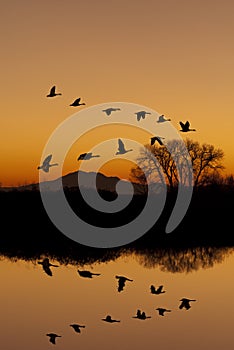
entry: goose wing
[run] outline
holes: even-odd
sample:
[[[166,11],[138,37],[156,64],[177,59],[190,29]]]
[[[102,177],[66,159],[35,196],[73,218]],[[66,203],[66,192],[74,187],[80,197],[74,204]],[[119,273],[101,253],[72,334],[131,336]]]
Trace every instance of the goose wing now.
[[[50,90],[50,95],[54,95],[55,93],[56,86],[53,86]]]
[[[49,155],[45,158],[43,162],[43,166],[48,166],[52,158],[52,154]]]
[[[120,139],[118,139],[118,143],[119,147],[118,150],[119,148],[119,152],[125,152],[126,151],[125,148],[123,141]]]

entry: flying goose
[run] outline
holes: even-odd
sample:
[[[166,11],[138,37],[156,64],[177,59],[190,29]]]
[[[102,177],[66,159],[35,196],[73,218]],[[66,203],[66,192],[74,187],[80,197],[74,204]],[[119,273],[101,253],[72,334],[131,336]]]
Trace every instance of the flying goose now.
[[[179,305],[179,309],[181,309],[186,308],[184,309],[189,310],[191,307],[190,302],[194,302],[197,301],[193,299],[183,298],[181,300],[180,298],[181,304]]]
[[[99,155],[93,155],[91,151],[90,153],[86,153],[80,154],[78,158],[77,157],[78,162],[80,160],[88,160],[92,158],[99,157],[101,156]]]
[[[118,279],[118,292],[121,292],[124,288],[126,281],[130,281],[132,282],[133,280],[123,276],[115,276],[116,279]]]
[[[102,111],[106,113],[107,116],[110,116],[112,112],[122,110],[119,108],[113,108],[111,107],[103,110]]]
[[[58,95],[63,95],[61,93],[57,93],[55,92],[56,88],[56,86],[53,86],[50,90],[49,95],[48,93],[46,97],[54,97]]]
[[[150,318],[152,317],[150,316],[146,316],[145,312],[141,312],[138,308],[136,316],[132,316],[132,318],[135,318],[143,320]]]
[[[167,312],[171,312],[171,310],[159,307],[155,309],[157,310],[159,315],[162,316],[164,316],[164,313]]]
[[[152,137],[151,140],[151,145],[155,145],[153,144],[157,141],[160,145],[163,145],[162,139],[166,139],[164,137],[154,136],[156,137]]]
[[[82,271],[78,269],[78,271],[77,271],[80,276],[86,278],[92,278],[94,276],[98,276],[101,274],[99,273],[93,273],[89,271],[85,270]]]
[[[74,106],[74,107],[78,106],[85,105],[85,103],[80,103],[81,98],[76,98],[78,99],[74,100],[74,102],[70,104],[70,106]]]
[[[150,289],[152,294],[161,294],[166,292],[161,289],[163,289],[163,285],[160,285],[156,290],[155,286],[151,285]]]
[[[73,328],[75,332],[80,333],[81,333],[80,327],[81,328],[85,328],[85,326],[84,325],[74,324],[70,324],[70,328],[71,326]]]
[[[140,118],[145,119],[146,114],[152,114],[150,112],[142,111],[140,111],[133,114],[136,114],[137,118],[137,121],[140,121],[142,119]]]
[[[167,121],[171,121],[171,119],[167,119],[163,116],[165,115],[160,115],[158,118],[157,123],[162,123]]]
[[[116,155],[128,153],[127,152],[133,151],[133,149],[126,150],[123,142],[121,139],[118,139],[118,152],[117,150]]]
[[[56,344],[56,339],[57,337],[61,337],[61,336],[54,333],[49,333],[45,334],[49,337],[49,341],[53,344]]]
[[[44,271],[50,276],[52,276],[52,272],[50,268],[51,267],[58,267],[60,266],[56,265],[50,263],[48,258],[44,258],[42,261],[38,261],[38,264],[41,264],[43,268]]]
[[[196,129],[192,129],[188,128],[190,127],[190,125],[189,121],[187,121],[184,123],[180,121],[180,123],[179,121],[181,127],[180,131],[183,132],[196,131]]]
[[[118,320],[112,319],[110,315],[107,315],[106,318],[102,319],[104,321],[109,323],[113,323],[120,322],[120,320]]]
[[[48,173],[50,168],[50,167],[57,166],[58,166],[58,163],[50,164],[50,162],[52,158],[52,154],[51,154],[47,156],[44,160],[42,164],[43,165],[38,166],[37,169],[40,170],[40,169],[43,170],[43,171]]]

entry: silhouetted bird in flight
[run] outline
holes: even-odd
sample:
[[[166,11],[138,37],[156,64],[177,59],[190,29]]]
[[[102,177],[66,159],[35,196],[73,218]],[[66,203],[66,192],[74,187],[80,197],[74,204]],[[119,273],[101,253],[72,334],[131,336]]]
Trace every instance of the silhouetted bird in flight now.
[[[191,307],[190,302],[194,302],[197,300],[192,299],[182,298],[181,300],[180,298],[181,304],[179,305],[179,309],[181,309],[186,308],[184,309],[189,310]]]
[[[143,320],[150,318],[152,317],[150,316],[146,316],[145,312],[141,312],[138,308],[136,316],[131,317],[134,318],[135,318]]]
[[[93,155],[91,151],[90,153],[86,153],[80,154],[78,158],[77,157],[78,162],[80,160],[88,160],[92,158],[99,157],[101,156],[99,155]]]
[[[161,289],[163,289],[163,285],[160,285],[156,290],[155,286],[151,285],[150,289],[152,294],[161,294],[166,292]]]
[[[161,316],[164,316],[164,313],[167,312],[171,312],[171,310],[163,308],[158,307],[158,308],[155,309],[159,312],[157,313]]]
[[[196,129],[192,129],[188,128],[190,127],[190,125],[189,121],[187,121],[184,123],[180,121],[180,123],[179,121],[181,127],[180,131],[183,132],[196,131]]]
[[[157,141],[160,145],[163,145],[162,139],[166,139],[164,137],[154,136],[156,137],[152,137],[151,140],[151,145],[155,145],[153,144]]]
[[[80,333],[81,333],[80,327],[81,328],[85,328],[85,326],[84,325],[74,324],[70,324],[70,325],[74,330],[75,332]]]
[[[85,271],[78,270],[78,274],[82,277],[87,278],[92,278],[94,276],[98,276],[101,274],[99,273],[93,273],[89,271],[83,270]]]
[[[121,139],[118,139],[118,152],[117,150],[116,155],[128,153],[127,152],[133,151],[133,149],[126,150],[123,142]]]
[[[137,121],[140,121],[142,119],[140,118],[145,119],[146,114],[152,114],[150,112],[142,111],[140,111],[133,114],[136,114],[137,118]]]
[[[120,320],[118,320],[112,319],[110,315],[107,315],[106,318],[102,319],[102,320],[106,322],[113,323],[120,322]]]
[[[56,86],[53,86],[50,90],[49,95],[48,93],[47,97],[54,97],[58,95],[63,95],[61,93],[57,93],[55,92],[56,88]]]
[[[45,334],[49,337],[49,341],[53,344],[56,344],[56,339],[57,337],[61,337],[61,336],[54,333],[47,333],[49,334]]]
[[[124,288],[126,281],[131,281],[131,282],[134,280],[125,277],[123,276],[115,276],[116,279],[118,279],[118,292],[121,292]]]
[[[111,107],[104,110],[101,110],[106,113],[107,116],[110,116],[112,112],[122,110],[119,108],[111,108]]]
[[[70,104],[70,106],[74,106],[74,107],[78,106],[85,105],[85,103],[80,103],[81,98],[77,98],[74,102]]]
[[[171,119],[167,119],[163,116],[165,115],[160,115],[158,118],[157,123],[162,123],[167,121],[171,121]]]
[[[58,267],[60,266],[56,265],[50,263],[48,258],[44,258],[42,261],[38,261],[38,264],[41,264],[43,268],[44,271],[50,276],[52,276],[52,272],[50,268],[51,267]]]
[[[50,167],[57,166],[58,166],[58,163],[56,163],[50,164],[50,162],[52,158],[52,154],[51,154],[47,156],[44,160],[42,164],[43,165],[38,166],[37,169],[40,170],[40,169],[43,170],[43,171],[48,173],[50,168]]]

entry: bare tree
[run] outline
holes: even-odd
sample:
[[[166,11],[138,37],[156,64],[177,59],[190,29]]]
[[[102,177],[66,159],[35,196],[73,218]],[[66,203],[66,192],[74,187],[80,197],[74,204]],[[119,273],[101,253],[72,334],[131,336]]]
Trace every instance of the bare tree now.
[[[146,145],[141,151],[141,153],[137,160],[138,164],[137,168],[132,168],[130,177],[144,184],[146,183],[146,178],[152,182],[159,181],[163,182],[165,177],[167,185],[172,189],[178,186],[179,182],[182,185],[191,185],[193,176],[193,183],[194,187],[208,184],[212,177],[219,175],[220,170],[224,169],[222,162],[224,155],[223,151],[220,149],[216,149],[213,145],[205,144],[200,145],[197,141],[193,141],[190,139],[186,139],[185,142],[181,140],[169,140],[166,146],[152,145],[154,146]]]

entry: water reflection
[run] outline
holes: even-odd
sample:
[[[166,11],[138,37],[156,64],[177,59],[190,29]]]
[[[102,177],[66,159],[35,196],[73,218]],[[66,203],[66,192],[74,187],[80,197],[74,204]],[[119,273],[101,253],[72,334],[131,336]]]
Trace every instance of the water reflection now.
[[[88,251],[82,254],[72,254],[68,256],[61,254],[44,256],[39,254],[32,255],[21,252],[12,256],[12,254],[6,254],[2,255],[2,258],[6,257],[13,261],[17,261],[19,259],[36,263],[41,264],[45,272],[51,276],[52,276],[52,272],[49,266],[56,267],[58,265],[49,263],[49,258],[57,261],[62,265],[68,265],[68,264],[81,266],[113,261],[121,257],[125,257],[132,256],[141,265],[147,268],[151,268],[160,267],[161,271],[166,271],[174,273],[183,272],[190,272],[201,269],[210,268],[214,266],[215,264],[220,263],[233,252],[233,248],[229,247],[205,247],[200,247],[181,249],[168,248],[152,249],[105,249],[95,249],[90,252]],[[83,277],[90,278],[100,273],[93,273],[95,272],[77,270],[78,274]],[[119,279],[119,287],[118,291],[122,291],[126,281],[133,281],[125,277]],[[38,259],[43,259],[42,261],[38,261]],[[117,275],[116,278],[120,278]]]

